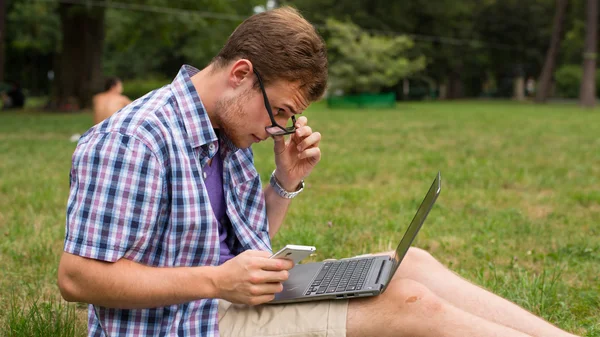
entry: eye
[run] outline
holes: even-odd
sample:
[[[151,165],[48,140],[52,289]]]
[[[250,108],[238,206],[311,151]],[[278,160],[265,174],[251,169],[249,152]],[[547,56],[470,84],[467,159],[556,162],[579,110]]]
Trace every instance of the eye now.
[[[275,115],[285,114],[285,110],[281,108],[279,108],[275,113]]]

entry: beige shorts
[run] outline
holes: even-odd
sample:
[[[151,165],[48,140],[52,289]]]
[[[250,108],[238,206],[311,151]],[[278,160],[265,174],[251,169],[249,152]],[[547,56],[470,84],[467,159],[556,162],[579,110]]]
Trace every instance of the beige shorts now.
[[[319,337],[345,337],[348,301],[344,300],[320,301],[286,304],[252,306],[233,304],[224,300],[219,300],[218,311],[219,316],[218,321],[221,337],[298,337],[302,336]]]

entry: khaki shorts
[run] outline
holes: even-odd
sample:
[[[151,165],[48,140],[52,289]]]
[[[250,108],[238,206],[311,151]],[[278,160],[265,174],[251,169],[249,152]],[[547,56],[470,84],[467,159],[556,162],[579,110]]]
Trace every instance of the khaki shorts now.
[[[225,337],[273,337],[277,336],[294,337],[306,336],[315,337],[346,337],[346,325],[348,300],[320,301],[286,304],[251,306],[234,304],[224,300],[219,300],[218,311],[219,316],[218,320],[220,336]]]

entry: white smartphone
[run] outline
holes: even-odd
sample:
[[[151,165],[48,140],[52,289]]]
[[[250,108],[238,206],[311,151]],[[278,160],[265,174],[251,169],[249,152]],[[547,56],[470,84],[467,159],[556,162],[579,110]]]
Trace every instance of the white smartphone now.
[[[271,258],[276,258],[287,259],[292,260],[296,265],[305,258],[309,256],[315,252],[316,248],[312,246],[294,245],[287,245],[270,257]]]

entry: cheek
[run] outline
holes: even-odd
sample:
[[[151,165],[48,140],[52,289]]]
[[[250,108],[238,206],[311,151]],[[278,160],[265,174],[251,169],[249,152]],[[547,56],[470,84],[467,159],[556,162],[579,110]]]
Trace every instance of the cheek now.
[[[256,104],[247,105],[247,113],[250,117],[250,121],[254,123],[259,123],[265,127],[268,123],[270,126],[270,119],[267,111],[262,100]]]
[[[255,104],[257,103],[253,101],[243,97],[239,97],[241,98],[235,104],[237,111],[231,115],[235,119],[234,123],[239,130],[245,130],[249,131],[257,128],[258,124],[263,124],[265,119],[265,114],[268,121],[268,115],[263,105]],[[260,106],[262,106],[263,113],[261,113]]]

